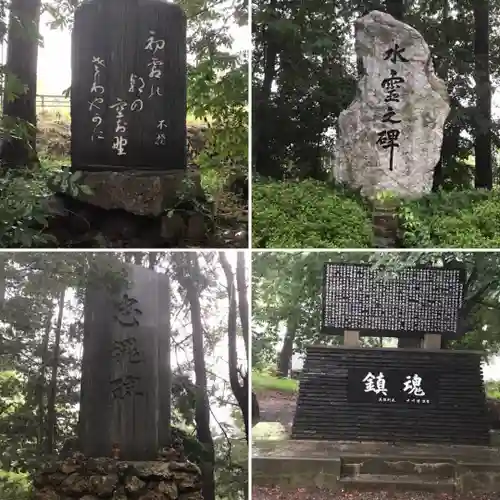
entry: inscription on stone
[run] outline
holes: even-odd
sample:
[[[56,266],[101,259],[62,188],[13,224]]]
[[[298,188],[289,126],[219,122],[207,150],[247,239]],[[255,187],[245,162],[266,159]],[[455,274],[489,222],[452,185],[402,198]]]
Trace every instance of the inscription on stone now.
[[[387,369],[380,367],[374,367],[368,370],[362,369],[348,369],[348,399],[352,402],[382,404],[386,405],[399,404],[407,405],[408,407],[417,406],[427,406],[437,404],[437,394],[436,387],[438,387],[439,381],[434,373],[427,371],[419,371]]]
[[[384,102],[388,103],[387,109],[382,118],[382,123],[389,123],[394,127],[377,132],[378,136],[376,144],[380,146],[384,149],[388,149],[390,154],[389,163],[389,170],[392,171],[394,166],[394,149],[399,148],[399,144],[398,140],[401,132],[400,128],[393,126],[401,123],[402,120],[397,118],[397,113],[390,103],[400,103],[400,96],[399,91],[402,85],[405,81],[404,77],[400,76],[395,68],[390,68],[390,76],[382,80],[381,85],[386,94]],[[390,61],[393,65],[397,62],[409,62],[404,58],[403,53],[406,50],[395,43],[393,48],[389,48],[382,59]]]
[[[459,313],[462,303],[464,276],[464,271],[457,269],[429,268],[410,268],[394,272],[386,272],[368,265],[358,265],[327,263],[325,266],[323,298],[323,332],[338,334],[346,330],[354,330],[366,335],[385,332],[395,336],[407,336],[434,333],[452,336],[457,333]]]

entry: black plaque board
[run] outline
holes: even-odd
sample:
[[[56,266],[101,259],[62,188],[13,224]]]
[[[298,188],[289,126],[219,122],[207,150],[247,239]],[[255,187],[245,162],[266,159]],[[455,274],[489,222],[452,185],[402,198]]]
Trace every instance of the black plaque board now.
[[[322,333],[341,334],[346,330],[359,331],[361,335],[381,335],[399,337],[421,336],[425,334],[440,334],[448,338],[457,338],[459,312],[462,305],[465,274],[464,269],[451,269],[427,267],[408,268],[393,272],[382,269],[374,269],[371,265],[326,263],[324,272]]]
[[[371,369],[348,368],[348,385],[347,389],[348,401],[352,403],[363,403],[371,405],[399,405],[405,407],[413,407],[426,408],[437,405],[438,399],[438,392],[439,380],[436,373],[428,370],[417,370],[386,369],[376,365]]]
[[[72,135],[72,169],[84,171],[107,170],[161,171],[186,168],[186,17],[180,7],[165,0],[87,0],[76,10],[72,41],[71,127]]]
[[[292,429],[292,439],[305,439],[341,441],[369,441],[439,443],[481,445],[489,445],[489,420],[483,383],[480,352],[416,349],[390,349],[312,346],[307,349],[305,364],[301,374],[297,406]],[[429,404],[415,401],[407,402],[398,390],[408,375],[420,374]],[[387,374],[389,391],[387,397],[395,398],[395,402],[381,401],[373,393],[363,394],[364,386],[361,382],[369,372],[377,377],[380,372]]]

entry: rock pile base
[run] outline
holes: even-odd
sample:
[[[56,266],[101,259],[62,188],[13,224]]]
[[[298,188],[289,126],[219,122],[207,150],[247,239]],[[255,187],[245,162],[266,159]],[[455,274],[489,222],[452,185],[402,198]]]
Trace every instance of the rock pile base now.
[[[34,479],[34,500],[97,500],[101,499],[120,500],[203,500],[201,489],[201,473],[198,466],[188,461],[123,461],[106,458],[86,458],[82,454],[47,465]]]

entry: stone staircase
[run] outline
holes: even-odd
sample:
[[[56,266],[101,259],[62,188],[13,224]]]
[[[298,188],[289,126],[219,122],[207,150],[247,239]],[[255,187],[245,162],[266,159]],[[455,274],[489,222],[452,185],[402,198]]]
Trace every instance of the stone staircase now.
[[[311,446],[309,454],[306,450],[308,443],[292,440],[293,446],[280,448],[278,444],[274,454],[270,445],[254,448],[254,455],[252,459],[252,484],[269,487],[292,488],[322,488],[332,490],[357,491],[417,491],[449,494],[467,492],[500,492],[500,456],[498,449],[471,446],[453,447],[436,447],[429,454],[416,447],[392,452],[389,446],[377,453],[376,449],[369,450],[344,449],[328,450]],[[303,449],[291,450],[302,445]]]
[[[453,494],[456,488],[455,468],[456,464],[453,460],[441,459],[434,457],[421,457],[409,459],[400,457],[368,456],[357,456],[343,456],[341,460],[341,470],[338,482],[338,487],[344,490],[369,491],[377,490],[392,491],[426,491]]]

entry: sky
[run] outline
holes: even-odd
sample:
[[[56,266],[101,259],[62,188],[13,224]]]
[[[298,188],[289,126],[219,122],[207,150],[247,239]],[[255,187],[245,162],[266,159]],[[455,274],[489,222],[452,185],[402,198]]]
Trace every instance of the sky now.
[[[69,30],[52,30],[47,26],[47,22],[51,20],[51,16],[45,13],[41,19],[41,34],[44,40],[44,46],[39,48],[37,94],[61,95],[63,91],[70,87],[71,79],[71,35]],[[237,52],[249,49],[250,42],[249,31],[248,27],[240,27],[235,25],[230,27],[230,32],[234,39],[233,50]]]

